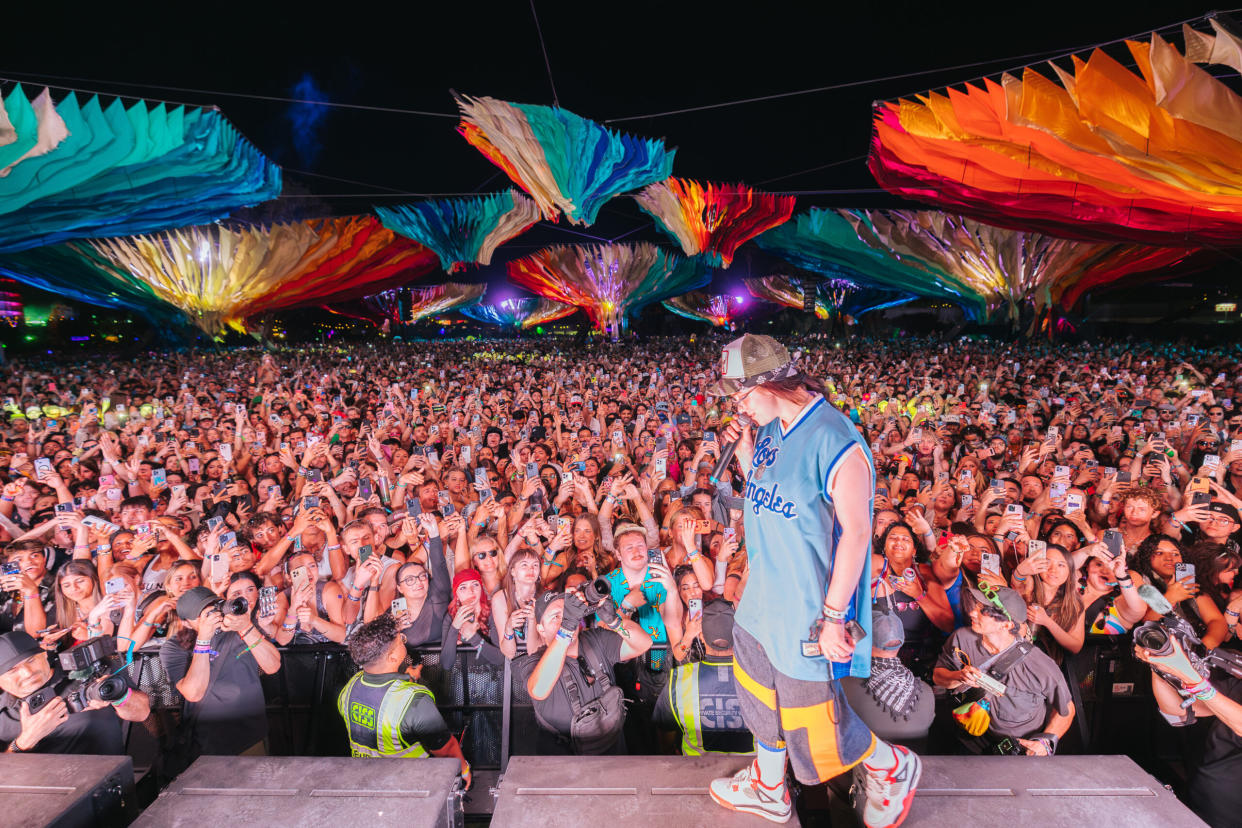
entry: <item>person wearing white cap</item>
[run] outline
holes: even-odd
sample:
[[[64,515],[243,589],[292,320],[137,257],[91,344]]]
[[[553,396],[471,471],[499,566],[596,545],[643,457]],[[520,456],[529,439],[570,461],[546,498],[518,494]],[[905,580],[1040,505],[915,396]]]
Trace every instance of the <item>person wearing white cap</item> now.
[[[906,819],[921,772],[921,761],[911,750],[879,740],[849,706],[838,679],[869,676],[871,647],[857,646],[870,627],[871,606],[869,576],[872,502],[875,474],[867,444],[849,420],[824,399],[823,384],[801,372],[785,347],[770,337],[747,334],[724,347],[720,381],[707,390],[713,396],[730,398],[739,413],[755,425],[755,433],[735,420],[726,427],[723,442],[737,441],[736,455],[746,482],[744,516],[750,566],[749,582],[736,614],[734,672],[743,718],[756,737],[757,758],[733,777],[713,780],[709,793],[719,805],[782,823],[789,820],[792,809],[784,778],[787,758],[796,777],[805,784],[819,784],[853,768],[855,800],[866,828],[892,828]]]

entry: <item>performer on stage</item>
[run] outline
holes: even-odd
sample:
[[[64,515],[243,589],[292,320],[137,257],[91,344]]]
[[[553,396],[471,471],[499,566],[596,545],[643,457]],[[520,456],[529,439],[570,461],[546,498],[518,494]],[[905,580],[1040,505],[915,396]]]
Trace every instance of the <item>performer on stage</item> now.
[[[733,777],[713,780],[710,794],[721,805],[781,823],[789,820],[792,808],[785,784],[786,757],[799,781],[817,785],[853,768],[853,797],[867,828],[891,828],[905,820],[921,773],[921,761],[910,749],[880,741],[848,706],[838,678],[869,676],[871,642],[857,646],[870,629],[869,571],[874,470],[867,445],[849,420],[825,399],[823,384],[798,371],[786,348],[770,337],[747,334],[725,346],[720,381],[708,390],[715,396],[732,398],[738,410],[758,428],[755,432],[734,420],[724,431],[724,443],[737,440],[736,454],[746,475],[745,533],[750,561],[750,578],[736,615],[734,671],[743,718],[756,738],[757,758]]]

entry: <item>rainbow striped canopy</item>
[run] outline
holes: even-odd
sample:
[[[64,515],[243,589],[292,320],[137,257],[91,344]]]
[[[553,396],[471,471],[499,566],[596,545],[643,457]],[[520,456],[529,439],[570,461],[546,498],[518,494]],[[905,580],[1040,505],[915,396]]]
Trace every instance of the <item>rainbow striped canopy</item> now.
[[[693,259],[683,259],[649,243],[587,246],[556,246],[543,249],[530,256],[512,261],[508,265],[510,278],[514,283],[547,299],[582,308],[600,330],[620,331],[627,327],[629,318],[648,304],[702,287],[710,281],[710,272],[704,263]]]
[[[1242,40],[1213,20],[1214,34],[1184,26],[1182,50],[1153,32],[1147,42],[1126,41],[1136,72],[1100,48],[1084,59],[1074,56],[1069,70],[1051,62],[1042,73],[1031,66],[1015,74],[875,105],[869,167],[880,184],[893,193],[1004,226],[1070,238],[1178,246],[1242,244],[1242,98],[1227,84],[1204,69],[1200,64],[1223,64],[1242,72]]]
[[[462,116],[459,132],[535,200],[544,219],[557,220],[562,213],[574,224],[593,225],[603,204],[617,195],[666,178],[671,174],[675,151],[665,149],[663,142],[618,133],[558,107],[514,104],[487,97],[457,97]]]
[[[408,322],[417,323],[428,317],[438,313],[444,313],[454,310],[461,310],[480,301],[486,292],[487,286],[483,284],[446,283],[438,285],[423,286],[411,289],[411,311]]]
[[[791,308],[805,309],[807,296],[813,297],[814,314],[822,320],[838,315],[847,315],[856,318],[866,313],[907,303],[917,298],[912,294],[866,285],[854,280],[843,278],[824,279],[812,278],[798,278],[780,274],[775,274],[764,277],[744,279],[747,289],[758,299]]]
[[[437,254],[445,271],[451,273],[463,271],[470,264],[489,265],[496,249],[505,242],[524,232],[540,220],[539,210],[532,200],[513,190],[469,199],[434,200],[393,207],[378,206],[374,209],[385,226],[434,250]]]
[[[748,305],[745,297],[725,294],[711,294],[701,291],[694,291],[683,295],[664,300],[662,305],[671,312],[688,319],[705,322],[718,327],[728,327],[753,304]]]
[[[41,287],[47,284],[87,285],[75,295],[98,304],[175,308],[210,335],[220,333],[229,327],[244,332],[247,318],[282,309],[357,298],[434,270],[436,258],[428,249],[392,234],[370,215],[231,229],[217,225],[181,229],[154,235],[72,242],[55,251],[34,251],[0,259],[0,269]]]
[[[19,84],[0,103],[0,251],[16,251],[77,238],[127,235],[217,221],[238,209],[277,197],[281,190],[281,170],[241,136],[218,111],[139,101],[126,108],[118,98],[104,106],[97,95],[82,101],[72,92],[56,104],[46,88],[31,101]]]
[[[661,228],[681,245],[682,251],[688,255],[704,255],[707,261],[725,268],[730,266],[738,247],[750,239],[786,221],[792,216],[796,199],[792,196],[782,196],[759,192],[740,184],[702,184],[696,181],[671,178],[647,187],[635,197],[642,209],[653,217]]]
[[[504,327],[525,330],[570,316],[577,311],[576,307],[547,299],[526,297],[506,299],[492,304],[479,304],[461,309],[463,314],[479,321]]]

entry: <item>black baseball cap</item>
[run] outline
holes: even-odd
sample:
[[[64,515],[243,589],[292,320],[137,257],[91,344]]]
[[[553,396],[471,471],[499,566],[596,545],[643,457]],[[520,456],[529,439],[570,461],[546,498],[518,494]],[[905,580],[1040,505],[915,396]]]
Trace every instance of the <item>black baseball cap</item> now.
[[[1242,519],[1237,508],[1231,504],[1218,501],[1213,501],[1208,506],[1209,511],[1219,513],[1227,516],[1236,523],[1242,524]]]
[[[200,586],[191,589],[178,598],[176,606],[177,615],[184,621],[191,621],[197,619],[203,610],[218,600],[218,596],[207,587]]]
[[[36,641],[27,633],[23,631],[14,631],[0,635],[0,673],[6,672],[32,656],[43,652]]]
[[[534,610],[535,620],[537,624],[542,622],[543,616],[550,604],[558,600],[563,600],[565,596],[564,592],[548,591],[540,595],[536,600],[534,606]]]
[[[702,614],[702,635],[704,642],[716,649],[731,649],[734,644],[734,606],[723,599],[714,599],[703,606]]]

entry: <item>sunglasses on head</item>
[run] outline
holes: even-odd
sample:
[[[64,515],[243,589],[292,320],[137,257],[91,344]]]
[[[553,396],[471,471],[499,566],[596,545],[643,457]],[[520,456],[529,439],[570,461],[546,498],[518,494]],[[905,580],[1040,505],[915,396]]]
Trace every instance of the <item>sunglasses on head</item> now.
[[[990,585],[986,580],[980,578],[978,581],[978,587],[980,592],[990,603],[992,608],[997,610],[1004,614],[1005,617],[1012,622],[1014,620],[999,598],[995,588]]]

